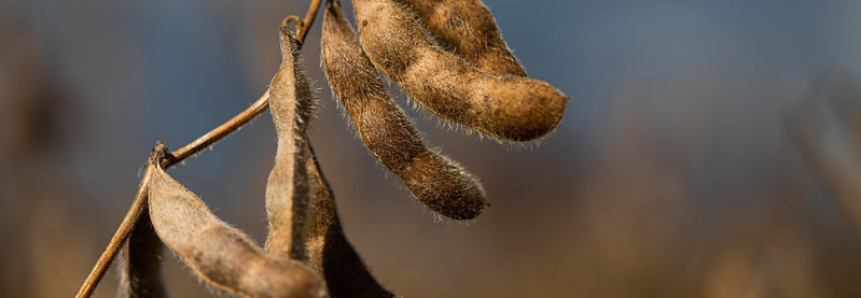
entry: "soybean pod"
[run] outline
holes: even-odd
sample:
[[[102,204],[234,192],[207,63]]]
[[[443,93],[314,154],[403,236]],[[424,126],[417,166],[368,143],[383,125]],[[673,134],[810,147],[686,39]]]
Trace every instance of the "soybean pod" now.
[[[523,77],[509,76],[504,77],[491,75],[476,69],[460,58],[443,50],[429,41],[411,15],[390,0],[354,0],[353,5],[364,51],[375,65],[423,107],[442,118],[474,128],[496,138],[511,141],[526,141],[538,138],[552,131],[561,119],[568,97],[545,82]]]
[[[322,37],[322,58],[325,72],[335,94],[339,97],[367,148],[379,162],[392,171],[417,198],[433,210],[445,216],[456,219],[472,219],[479,215],[487,205],[483,190],[476,179],[455,162],[429,149],[405,114],[387,94],[382,81],[372,63],[364,54],[355,34],[337,5],[329,4],[325,13]]]
[[[311,157],[305,162],[311,188],[311,207],[308,214],[308,231],[305,240],[306,252],[302,261],[321,275],[325,279],[329,294],[333,298],[353,297],[362,298],[386,298],[399,297],[386,289],[375,279],[345,235],[337,214],[335,200],[329,185],[320,169],[310,144],[305,148]]]
[[[442,48],[462,58],[480,70],[496,75],[505,75],[526,76],[526,72],[508,48],[494,19],[485,5],[480,0],[441,0],[437,1],[415,0],[394,0],[398,3],[410,9],[427,29],[427,31]]]
[[[153,226],[163,242],[180,256],[185,263],[200,277],[209,284],[221,290],[244,297],[325,297],[326,293],[323,281],[314,271],[298,262],[277,258],[266,253],[243,233],[227,225],[217,218],[197,197],[174,180],[156,162],[154,166],[149,192],[149,208]]]
[[[282,62],[270,85],[270,109],[277,132],[277,148],[274,166],[268,179],[266,190],[266,206],[270,228],[266,243],[266,250],[278,256],[300,258],[305,251],[300,240],[297,244],[294,240],[303,238],[306,211],[308,207],[309,189],[305,167],[305,161],[308,157],[304,154],[305,132],[310,116],[313,104],[313,99],[307,79],[297,64],[298,52],[293,33],[287,27],[288,18],[281,24],[280,41]]]

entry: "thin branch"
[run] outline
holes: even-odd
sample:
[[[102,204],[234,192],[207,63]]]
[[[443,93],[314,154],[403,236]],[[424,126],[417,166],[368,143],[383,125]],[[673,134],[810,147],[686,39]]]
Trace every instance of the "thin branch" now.
[[[146,174],[141,183],[132,205],[120,225],[84,282],[75,297],[80,298],[90,297],[123,243],[129,236],[147,202],[148,185],[151,175],[150,168],[148,165]],[[171,166],[183,161],[217,142],[246,124],[268,109],[268,102],[270,93],[268,89],[261,97],[248,108],[228,121],[188,144],[158,160],[166,170]],[[321,0],[312,0],[303,23],[296,34],[300,43],[296,46],[300,51],[303,43],[319,9]]]
[[[90,296],[101,279],[121,246],[127,238],[136,224],[144,208],[147,204],[147,196],[149,184],[151,176],[151,167],[147,165],[147,170],[138,190],[132,205],[120,225],[84,282],[75,297],[80,298]]]
[[[258,116],[268,108],[269,90],[267,90],[261,97],[248,108],[233,118],[214,129],[190,143],[174,151],[163,160],[162,165],[165,169],[192,156],[217,142],[226,136],[240,128]]]
[[[262,96],[247,109],[223,124],[167,156],[162,164],[165,169],[192,156],[217,142],[226,136],[240,128],[255,118],[268,108],[269,89]],[[296,36],[299,42],[297,47],[300,51],[309,30],[312,25],[321,4],[321,0],[312,0],[303,23],[298,29]]]
[[[304,43],[305,39],[310,28],[312,26],[318,11],[321,4],[321,0],[312,0],[308,10],[305,16],[303,25],[298,31],[296,35],[297,38],[300,42],[299,48],[301,49],[301,44]]]

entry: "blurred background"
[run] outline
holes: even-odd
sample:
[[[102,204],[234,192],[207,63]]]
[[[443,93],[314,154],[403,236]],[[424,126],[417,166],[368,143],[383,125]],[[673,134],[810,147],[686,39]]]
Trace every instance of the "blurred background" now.
[[[319,17],[306,42],[304,66],[316,80],[322,104],[311,137],[326,176],[333,187],[347,234],[380,281],[395,293],[415,297],[861,297],[861,107],[856,75],[861,71],[861,1],[732,0],[724,1],[536,1],[486,0],[507,41],[532,77],[548,81],[571,97],[564,118],[553,135],[526,149],[441,128],[426,112],[410,111],[430,142],[480,177],[494,206],[469,225],[437,219],[365,150],[339,111],[319,67]],[[70,297],[75,293],[129,207],[151,148],[159,138],[175,150],[239,113],[262,94],[279,64],[277,28],[284,15],[304,15],[309,1],[236,0],[132,1],[3,0],[0,4],[0,240],[0,297]],[[264,190],[277,144],[269,113],[169,173],[205,200],[215,213],[261,242],[266,234]],[[171,253],[164,253],[164,276],[173,297],[207,297],[212,295]],[[114,297],[119,278],[116,268],[110,269],[95,297]]]

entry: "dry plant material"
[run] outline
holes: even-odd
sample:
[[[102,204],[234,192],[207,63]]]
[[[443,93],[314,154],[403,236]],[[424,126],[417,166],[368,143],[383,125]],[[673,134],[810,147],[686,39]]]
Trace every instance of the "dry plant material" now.
[[[286,28],[286,20],[282,27],[282,67],[271,84],[272,96],[270,105],[278,133],[278,147],[275,167],[270,176],[267,191],[267,207],[270,213],[270,224],[275,226],[274,221],[284,221],[286,225],[292,224],[292,238],[279,239],[270,232],[267,250],[283,258],[288,256],[303,262],[324,277],[331,297],[369,297],[382,298],[395,296],[380,285],[368,270],[344,234],[338,218],[331,190],[320,169],[310,144],[307,140],[306,127],[309,120],[312,98],[307,81],[295,62],[298,56],[290,50],[296,47],[291,34]],[[269,202],[272,198],[289,197],[288,188],[283,185],[294,185],[292,208],[285,210],[290,204],[281,203],[273,204]],[[296,192],[299,185],[303,186],[304,193]],[[275,218],[275,214],[285,215],[289,218]],[[289,250],[277,246],[289,244]],[[290,237],[290,233],[282,233],[281,237]]]
[[[499,139],[514,141],[526,141],[538,138],[552,131],[561,119],[567,97],[545,82],[522,77],[498,77],[479,71],[463,60],[443,50],[429,41],[413,18],[390,0],[354,0],[353,5],[364,50],[373,63],[417,102],[428,110],[441,117],[473,128]]]
[[[277,256],[300,258],[303,252],[301,245],[293,245],[293,239],[297,238],[301,239],[305,229],[303,225],[308,202],[309,190],[305,168],[306,152],[301,149],[305,147],[305,132],[311,113],[313,99],[307,79],[297,65],[298,52],[293,33],[287,28],[289,18],[282,23],[280,31],[280,42],[282,61],[280,68],[272,80],[270,87],[270,109],[277,132],[277,149],[274,166],[268,180],[266,192],[266,206],[270,226],[270,230],[266,242],[266,250]]]
[[[343,230],[337,214],[335,201],[328,183],[322,173],[310,145],[306,149],[311,157],[305,162],[312,192],[313,207],[309,209],[308,224],[308,230],[305,245],[306,256],[301,260],[323,276],[326,282],[330,296],[334,298],[344,297],[377,298],[400,297],[385,289],[372,275],[346,237]]]
[[[513,55],[507,46],[494,19],[485,5],[480,0],[441,0],[437,1],[415,0],[394,0],[398,3],[412,11],[422,22],[430,36],[445,50],[457,55],[478,69],[494,75],[503,75],[526,76],[526,72]]]
[[[148,204],[148,195],[150,181],[152,174],[152,167],[148,166],[131,206],[109,242],[107,246],[99,257],[94,266],[82,284],[75,296],[77,298],[82,298],[89,297],[93,292],[112,261],[123,244],[132,232],[138,221],[148,214],[143,212]],[[155,156],[159,156],[164,155],[160,152],[166,150],[162,142],[158,141],[150,156],[150,163],[152,163]]]
[[[244,297],[325,297],[325,287],[323,282],[315,272],[301,263],[271,256],[265,252],[240,231],[230,227],[217,218],[197,197],[174,180],[159,166],[153,166],[153,175],[149,191],[149,202],[150,214],[154,228],[163,242],[180,256],[183,261],[203,280],[218,289]]]
[[[146,207],[142,211],[143,216],[138,220],[128,239],[122,252],[122,277],[119,289],[118,297],[125,298],[142,298],[146,297],[153,298],[166,297],[165,288],[160,275],[162,243],[155,231],[148,215],[150,210]]]
[[[378,283],[343,233],[332,192],[321,172],[306,132],[314,102],[307,78],[298,66],[298,52],[322,0],[312,0],[306,18],[287,17],[280,28],[282,62],[266,93],[242,113],[192,142],[169,154],[160,141],[153,151],[147,171],[130,210],[76,296],[89,297],[122,243],[128,239],[123,255],[124,275],[120,297],[162,297],[166,295],[159,276],[161,241],[174,251],[202,280],[216,288],[241,297],[327,297],[327,292],[334,297],[398,297]],[[534,140],[552,131],[561,118],[567,97],[545,82],[526,78],[522,68],[508,50],[488,9],[478,1],[427,1],[395,0],[409,10],[414,10],[419,20],[390,0],[353,0],[362,44],[344,17],[338,0],[328,1],[322,37],[322,61],[334,93],[339,97],[369,151],[431,209],[453,219],[473,219],[488,205],[479,182],[456,163],[428,148],[407,116],[387,94],[377,68],[387,75],[417,102],[438,116],[476,129],[501,140],[522,141]],[[167,175],[165,169],[190,157],[232,133],[269,107],[279,136],[275,164],[267,181],[266,204],[270,228],[265,251],[240,231],[223,223],[193,194]],[[287,27],[289,20],[296,20],[297,38]],[[428,26],[429,38],[420,26],[422,22]]]
[[[337,1],[329,1],[325,11],[322,33],[322,59],[325,72],[335,94],[339,97],[367,148],[380,162],[394,173],[412,192],[416,197],[433,210],[445,216],[456,219],[473,219],[488,205],[483,190],[475,178],[453,161],[429,149],[405,114],[387,94],[382,81],[371,62],[364,54],[355,33],[344,17]]]

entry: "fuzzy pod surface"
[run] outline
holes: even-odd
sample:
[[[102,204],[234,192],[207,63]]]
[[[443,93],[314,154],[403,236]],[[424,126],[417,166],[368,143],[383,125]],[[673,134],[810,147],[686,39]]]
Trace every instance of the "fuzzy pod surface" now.
[[[154,298],[167,297],[160,273],[161,267],[161,254],[163,245],[155,231],[150,219],[148,207],[145,207],[133,229],[121,252],[122,276],[117,297],[126,298],[142,298],[147,297]]]
[[[411,15],[403,10],[391,0],[353,0],[353,7],[364,51],[373,63],[424,108],[445,119],[468,126],[499,139],[513,141],[527,141],[536,139],[552,131],[561,119],[568,97],[545,82],[528,78],[512,76],[494,76],[476,69],[460,58],[445,51],[429,41]]]
[[[280,42],[282,62],[270,85],[270,110],[277,133],[277,147],[274,165],[267,182],[266,193],[266,206],[270,229],[265,246],[266,250],[278,256],[299,258],[304,252],[304,247],[299,243],[294,243],[293,239],[301,239],[304,232],[305,214],[308,207],[309,188],[305,166],[306,155],[304,149],[305,131],[310,118],[313,102],[313,98],[308,81],[298,64],[297,44],[293,34],[287,27],[286,21],[281,27]]]
[[[488,204],[479,182],[458,164],[428,148],[407,116],[387,94],[382,81],[372,63],[365,55],[355,33],[343,15],[339,6],[330,1],[324,15],[322,39],[322,59],[325,72],[335,94],[339,97],[367,148],[379,162],[392,171],[420,201],[439,214],[455,219],[472,219],[479,215]]]
[[[317,162],[309,143],[306,149],[311,157],[306,162],[307,171],[312,192],[311,198],[313,207],[309,209],[308,220],[308,231],[306,239],[306,253],[301,260],[324,277],[331,298],[382,298],[399,297],[386,289],[375,279],[345,235],[337,214],[335,201],[328,183],[323,175]]]
[[[487,7],[479,0],[441,0],[437,1],[415,0],[394,0],[414,13],[437,43],[444,49],[462,58],[477,68],[494,75],[503,75],[526,76],[525,71],[506,44],[494,19]]]
[[[218,289],[243,297],[326,297],[324,282],[314,271],[299,262],[280,259],[266,253],[243,233],[222,222],[208,209],[202,201],[172,178],[160,167],[153,166],[153,174],[148,191],[150,216],[156,232],[163,242],[180,256],[183,261],[203,280]]]

